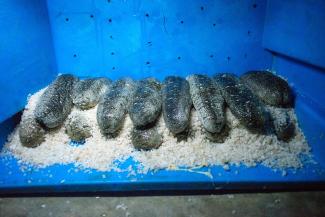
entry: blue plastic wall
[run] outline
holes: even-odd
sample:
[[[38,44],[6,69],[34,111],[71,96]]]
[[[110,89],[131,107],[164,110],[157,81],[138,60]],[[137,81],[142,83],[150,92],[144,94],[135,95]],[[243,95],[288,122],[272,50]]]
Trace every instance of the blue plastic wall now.
[[[285,0],[273,0],[268,2],[267,6],[263,40],[263,46],[272,52],[273,57],[273,61],[272,65],[273,69],[289,80],[295,88],[299,95],[309,100],[318,111],[325,110],[325,84],[325,18],[325,1],[321,0],[307,0],[303,1]]]
[[[325,142],[325,51],[325,1],[321,0],[307,0],[303,1],[285,0],[273,0],[268,2],[267,6],[263,40],[263,46],[272,52],[273,58],[272,69],[289,81],[297,94],[297,100],[302,102],[296,110],[299,118],[300,124],[308,140],[312,147],[315,159],[325,167],[325,150],[324,146]]]
[[[0,100],[0,122],[16,113],[24,107],[26,103],[27,94],[32,93],[48,84],[57,74],[50,28],[46,4],[44,0],[2,0],[0,3]]]
[[[325,68],[325,12],[325,0],[271,0],[268,1],[263,42],[264,47],[276,52],[284,54],[310,64]]]
[[[226,1],[204,0],[192,0],[188,1],[176,0],[85,0],[81,1],[71,0],[48,0],[48,6],[58,67],[59,72],[71,72],[81,76],[108,76],[114,79],[123,76],[130,76],[134,78],[139,78],[149,76],[154,76],[162,80],[166,75],[175,74],[184,76],[190,73],[198,72],[211,74],[222,71],[230,71],[236,73],[242,73],[250,69],[271,68],[271,55],[261,47],[266,4],[266,0],[230,0]]]

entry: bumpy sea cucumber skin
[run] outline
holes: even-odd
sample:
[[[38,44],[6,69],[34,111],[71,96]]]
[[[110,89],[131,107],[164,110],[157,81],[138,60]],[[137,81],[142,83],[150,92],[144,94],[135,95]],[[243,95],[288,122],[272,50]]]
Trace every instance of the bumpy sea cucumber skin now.
[[[129,114],[131,119],[133,123],[136,128],[143,127],[156,121],[159,116],[161,111],[162,101],[160,90],[160,82],[152,78],[146,78],[148,79],[141,80],[137,86],[136,90],[133,96],[133,100],[129,109]]]
[[[235,117],[237,117],[242,124],[248,129],[253,132],[266,132],[266,126],[268,121],[268,117],[263,104],[243,83],[241,83],[239,79],[236,75],[228,73],[223,73],[221,74],[217,74],[213,77],[217,86],[220,90],[229,108]]]
[[[274,132],[279,140],[288,141],[295,135],[295,126],[294,122],[289,114],[288,109],[284,108],[269,107],[268,110],[270,112],[271,118],[273,124]]]
[[[192,104],[190,93],[189,85],[187,81],[183,78],[175,76],[169,76],[165,78],[162,91],[163,107],[162,105],[163,116],[167,127],[171,133],[176,134],[180,133],[184,131],[188,128],[190,121],[190,112]]]
[[[280,107],[293,107],[294,101],[294,97],[291,89],[288,83],[283,79],[270,72],[266,71],[250,71],[241,76],[241,81],[246,84],[246,86],[266,104],[273,106]]]
[[[157,148],[162,144],[162,137],[159,133],[157,129],[157,126],[153,126],[153,127],[142,129],[133,128],[131,135],[132,143],[136,149],[143,150],[149,150]]]
[[[222,131],[225,125],[226,120],[225,115],[225,101],[220,91],[216,86],[212,79],[207,76],[203,75],[199,75],[195,74],[195,75],[188,76],[187,80],[188,80],[190,87],[190,92],[194,107],[197,111],[201,122],[206,131],[212,133],[218,133]]]
[[[101,96],[108,90],[111,85],[112,81],[110,79],[104,78],[90,78],[92,79],[87,79],[78,81],[75,86],[73,92],[73,101],[74,105],[80,109],[84,110],[89,109],[95,107],[98,103]]]
[[[73,88],[75,83],[78,79],[72,75],[68,74],[60,75],[60,76],[50,84],[41,97],[36,106],[34,113],[36,120],[42,125],[48,128],[55,128],[63,124],[63,123],[70,113],[73,106],[72,95]]]
[[[66,131],[66,132],[73,141],[77,141],[77,142],[85,140],[87,138],[91,137],[91,128],[88,123],[87,125],[87,120],[83,117],[81,115],[77,115],[75,114],[73,115],[68,117],[68,118],[65,125]]]
[[[105,135],[109,135],[114,136],[121,128],[123,126],[123,122],[128,109],[130,105],[130,101],[132,100],[136,84],[132,79],[126,78],[127,79],[122,79],[115,82],[112,87],[108,90],[100,100],[98,105],[97,112],[97,121],[102,134]]]
[[[19,129],[19,137],[21,142],[23,146],[30,147],[30,148],[39,146],[45,139],[45,131],[42,127],[35,119],[32,115],[27,117],[23,118],[20,124]]]

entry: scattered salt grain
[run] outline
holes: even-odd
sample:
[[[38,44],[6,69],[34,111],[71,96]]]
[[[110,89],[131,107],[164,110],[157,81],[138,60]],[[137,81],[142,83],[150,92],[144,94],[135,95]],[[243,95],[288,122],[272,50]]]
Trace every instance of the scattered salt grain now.
[[[234,195],[230,194],[231,195],[227,195],[228,199],[233,199],[234,197]]]
[[[223,167],[223,168],[225,171],[229,171],[230,169],[229,165],[227,164],[226,163]]]
[[[42,208],[46,208],[46,204],[42,204],[41,206]]]
[[[232,215],[236,214],[236,210],[232,210]]]

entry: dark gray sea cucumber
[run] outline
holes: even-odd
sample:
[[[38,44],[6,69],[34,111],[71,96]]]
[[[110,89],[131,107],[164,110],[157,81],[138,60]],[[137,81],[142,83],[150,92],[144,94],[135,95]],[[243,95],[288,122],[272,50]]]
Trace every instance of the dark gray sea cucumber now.
[[[129,109],[129,114],[131,119],[133,123],[136,128],[143,127],[156,121],[160,114],[162,105],[162,100],[160,90],[160,82],[153,78],[148,78],[140,81],[133,96],[133,100]]]
[[[30,147],[35,147],[41,144],[45,139],[45,134],[46,132],[42,127],[35,119],[32,114],[31,116],[23,117],[21,123],[20,121],[19,130],[19,137],[21,142],[23,146]]]
[[[48,128],[54,128],[59,126],[63,124],[63,123],[70,113],[73,106],[72,95],[73,88],[77,78],[69,74],[64,74],[66,75],[61,75],[54,80],[48,87],[41,96],[36,106],[34,113],[36,120],[41,124]]]
[[[120,130],[123,125],[123,122],[133,96],[136,85],[132,79],[127,78],[116,81],[110,89],[104,95],[100,100],[98,105],[97,112],[97,121],[102,134],[106,135],[115,136],[118,131]]]
[[[250,71],[241,76],[241,81],[246,84],[246,86],[266,104],[279,107],[293,107],[294,101],[294,97],[291,89],[288,83],[283,79],[270,72],[266,71]]]
[[[66,132],[72,140],[79,142],[79,141],[83,141],[83,140],[92,136],[91,132],[91,128],[89,124],[87,124],[87,119],[82,116],[78,114],[73,114],[68,117],[66,122],[65,125]]]
[[[107,91],[110,86],[112,82],[112,81],[106,78],[90,78],[92,79],[87,79],[78,81],[75,86],[73,92],[73,102],[75,105],[77,107],[84,110],[89,109],[97,105],[101,96]]]
[[[189,127],[190,119],[190,112],[192,104],[189,85],[187,81],[183,78],[176,76],[169,76],[165,78],[163,85],[162,94],[163,103],[162,108],[164,120],[168,129],[174,134],[180,133],[184,131]]]
[[[203,126],[208,132],[213,133],[218,133],[222,131],[224,127],[226,122],[225,113],[225,101],[220,90],[216,86],[212,79],[207,76],[203,75],[199,75],[195,74],[187,77],[187,79],[190,85],[190,92],[194,107],[198,113],[199,118]]]
[[[253,132],[266,132],[266,126],[268,122],[268,116],[265,110],[264,106],[260,100],[242,83],[236,75],[228,73],[224,73],[220,74],[216,74],[214,77],[217,86],[221,91],[224,98],[229,108],[235,117],[248,129]]]
[[[133,128],[131,135],[132,143],[136,149],[144,150],[148,150],[152,149],[157,148],[162,144],[162,137],[159,133],[157,129],[157,126],[153,126],[148,128],[142,129]]]

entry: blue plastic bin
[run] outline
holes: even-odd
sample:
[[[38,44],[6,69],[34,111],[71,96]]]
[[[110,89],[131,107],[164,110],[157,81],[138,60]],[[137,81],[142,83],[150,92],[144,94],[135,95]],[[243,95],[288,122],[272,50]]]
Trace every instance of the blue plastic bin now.
[[[289,171],[287,176],[260,166],[254,168],[238,167],[225,171],[219,166],[198,169],[197,171],[209,171],[212,176],[206,176],[196,172],[176,171],[160,171],[146,175],[137,175],[136,180],[132,180],[126,173],[108,172],[66,172],[74,166],[53,166],[44,169],[32,170],[25,174],[19,170],[17,160],[0,157],[0,193],[14,193],[106,191],[201,190],[275,189],[302,186],[324,186],[325,180],[325,50],[325,0],[226,0],[82,0],[1,0],[0,6],[0,147],[4,144],[8,135],[19,121],[20,111],[24,108],[28,94],[33,93],[51,82],[60,73],[72,73],[79,77],[98,76],[105,76],[116,79],[127,75],[136,79],[152,76],[162,79],[167,75],[173,74],[183,76],[193,73],[206,73],[211,75],[217,72],[232,72],[239,75],[249,70],[258,69],[271,69],[287,79],[294,89],[297,96],[295,109],[299,119],[299,123],[306,136],[317,164],[308,165],[294,174]],[[127,161],[125,167],[135,162]],[[53,177],[48,178],[49,170]],[[101,179],[104,173],[107,179]]]

